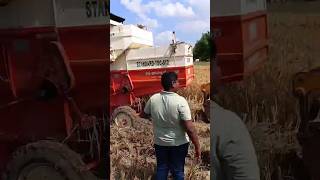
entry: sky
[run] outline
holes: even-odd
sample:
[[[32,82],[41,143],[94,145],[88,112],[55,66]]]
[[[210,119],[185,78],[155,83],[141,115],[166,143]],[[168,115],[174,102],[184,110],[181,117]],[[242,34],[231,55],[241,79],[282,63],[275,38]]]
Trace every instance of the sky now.
[[[170,43],[172,39],[172,31],[175,31],[177,40],[186,42],[194,45],[201,37],[202,33],[209,31],[210,27],[210,0],[111,0],[110,9],[112,13],[125,18],[125,24],[142,24],[147,26],[152,31],[155,45],[160,46]]]

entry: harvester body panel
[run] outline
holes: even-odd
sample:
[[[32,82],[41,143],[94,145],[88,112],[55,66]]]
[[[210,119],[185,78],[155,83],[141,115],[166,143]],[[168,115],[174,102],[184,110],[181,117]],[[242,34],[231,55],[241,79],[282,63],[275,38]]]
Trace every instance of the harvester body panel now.
[[[210,24],[211,28],[217,48],[217,65],[221,68],[222,78],[222,82],[242,81],[244,77],[249,75],[258,70],[267,59],[268,47],[268,38],[267,21],[266,4],[265,0],[256,0],[252,1],[244,0],[239,1],[237,0],[229,0],[223,1],[214,0],[211,4],[211,15]]]
[[[0,7],[0,114],[1,118],[0,135],[0,172],[2,171],[15,148],[26,143],[43,139],[54,139],[59,141],[65,139],[69,134],[73,142],[72,131],[81,118],[83,114],[89,114],[101,118],[106,108],[106,97],[108,64],[106,51],[108,47],[109,35],[108,20],[109,14],[107,1],[87,1],[73,0],[69,1],[59,0],[13,0]]]

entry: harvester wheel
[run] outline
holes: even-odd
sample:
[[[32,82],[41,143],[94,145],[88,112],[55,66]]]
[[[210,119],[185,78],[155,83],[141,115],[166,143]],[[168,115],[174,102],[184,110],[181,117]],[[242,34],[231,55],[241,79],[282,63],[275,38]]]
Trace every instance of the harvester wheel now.
[[[44,180],[42,179],[51,180],[98,180],[92,173],[85,171],[79,171],[85,165],[78,154],[73,151],[63,144],[51,141],[39,141],[37,142],[28,144],[22,147],[14,153],[13,157],[11,161],[8,165],[5,173],[3,179],[10,180]]]
[[[125,127],[132,127],[134,126],[134,122],[138,117],[135,110],[128,106],[122,106],[115,109],[112,114],[112,122],[116,124],[115,125],[122,128]]]

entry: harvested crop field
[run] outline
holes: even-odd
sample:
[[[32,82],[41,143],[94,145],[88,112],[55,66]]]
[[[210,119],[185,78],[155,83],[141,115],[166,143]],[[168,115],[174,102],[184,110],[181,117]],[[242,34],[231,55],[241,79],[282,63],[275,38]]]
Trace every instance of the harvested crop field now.
[[[140,119],[134,124],[134,128],[121,128],[111,125],[110,147],[111,151],[110,153],[112,166],[111,169],[112,172],[111,179],[122,180],[129,180],[133,179],[146,180],[153,179],[156,164],[154,148],[153,147],[153,140],[152,123],[144,119]],[[185,179],[190,180],[205,180],[209,179],[209,163],[210,141],[210,132],[209,125],[199,120],[195,122],[195,124],[200,140],[202,151],[202,162],[199,164],[195,163],[193,158],[194,154],[193,145],[190,146],[185,171]],[[201,63],[196,65],[195,66],[195,71],[196,77],[192,84],[187,88],[181,90],[177,93],[184,96],[188,101],[194,117],[197,110],[202,109],[202,94],[200,88],[201,83],[206,83],[210,82],[209,73],[210,68],[209,63]]]

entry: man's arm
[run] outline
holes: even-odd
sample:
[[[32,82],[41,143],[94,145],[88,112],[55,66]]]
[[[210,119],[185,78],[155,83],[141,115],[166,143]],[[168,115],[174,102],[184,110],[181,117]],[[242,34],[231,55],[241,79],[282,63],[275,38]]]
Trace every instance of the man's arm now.
[[[227,166],[223,166],[227,169],[222,169],[224,173],[230,178],[236,180],[260,180],[259,169],[258,163],[254,147],[252,142],[251,137],[245,125],[240,118],[233,113],[228,111],[226,116],[220,117],[213,117],[216,118],[213,130],[213,133],[219,133],[215,135],[221,138],[217,145],[217,155],[221,162],[222,162]]]
[[[142,118],[151,120],[149,119],[151,119],[151,100],[149,99],[146,104],[144,110],[138,115]]]
[[[192,120],[183,120],[182,123],[183,124],[185,128],[187,133],[195,147],[195,154],[196,152],[195,156],[198,158],[201,158],[201,152],[200,145],[196,130],[193,124]]]
[[[181,119],[183,125],[188,135],[195,147],[195,154],[196,158],[200,158],[201,157],[201,153],[200,144],[198,138],[197,133],[194,126],[193,125],[190,107],[189,106],[187,101],[183,97],[183,99],[178,107],[179,115]]]

